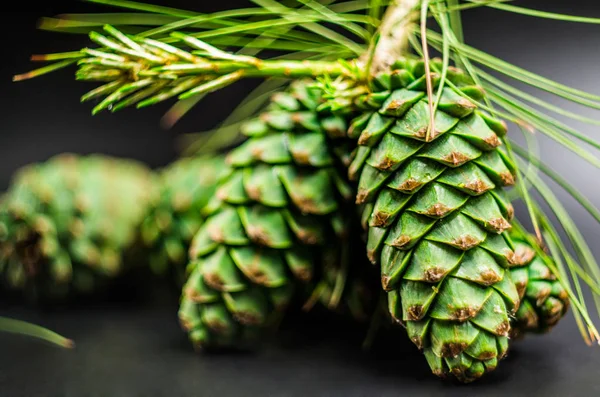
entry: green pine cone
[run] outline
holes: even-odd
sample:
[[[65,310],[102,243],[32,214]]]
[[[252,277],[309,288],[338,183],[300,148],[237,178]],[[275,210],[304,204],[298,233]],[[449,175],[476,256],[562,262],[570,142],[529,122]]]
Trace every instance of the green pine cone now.
[[[525,232],[515,227],[511,230],[510,235],[515,247],[515,266],[511,270],[512,279],[515,283],[521,299],[521,304],[512,321],[511,334],[513,338],[521,338],[527,333],[545,333],[550,331],[564,316],[568,310],[570,302],[568,294],[551,270],[547,263],[553,263],[551,258],[543,251],[539,244],[534,245],[537,240],[534,235],[527,236]]]
[[[23,291],[36,301],[65,299],[69,294],[93,292],[124,271],[130,256],[138,254],[139,245],[138,228],[155,194],[153,176],[150,170],[135,161],[117,159],[100,155],[81,156],[70,154],[61,154],[45,162],[26,166],[17,173],[10,188],[3,198],[0,208],[0,273],[4,285],[10,289]]]
[[[296,81],[287,92],[274,95],[267,109],[259,116],[244,125],[243,132],[249,139],[229,154],[226,160],[232,169],[231,174],[219,183],[216,195],[204,210],[207,220],[193,240],[190,251],[189,277],[183,289],[179,314],[182,325],[196,348],[243,347],[254,344],[255,339],[291,301],[296,285],[319,279],[319,271],[336,265],[340,260],[340,250],[347,232],[347,220],[343,214],[344,205],[355,193],[338,171],[338,165],[349,152],[345,149],[347,124],[344,117],[315,111],[322,101],[320,91],[310,86],[311,82]]]
[[[423,61],[406,59],[396,63],[392,72],[379,75],[372,82],[370,92],[358,97],[354,104],[364,112],[351,123],[349,134],[359,145],[349,170],[350,178],[359,180],[356,202],[362,207],[364,227],[368,230],[367,250],[369,259],[380,266],[383,289],[387,292],[391,316],[406,326],[410,338],[424,353],[433,372],[440,376],[452,375],[462,382],[473,381],[494,368],[507,351],[511,316],[519,307],[519,296],[509,271],[514,255],[509,238],[503,232],[510,228],[513,209],[502,188],[515,184],[514,167],[501,147],[501,138],[507,132],[504,124],[480,110],[466,95],[480,100],[483,94],[461,70],[450,68],[447,79],[456,89],[446,85],[435,115],[435,128],[429,133],[430,115]],[[434,72],[432,79],[436,87],[441,77]]]
[[[219,180],[228,175],[229,169],[225,162],[224,156],[211,156],[180,158],[158,172],[157,182],[160,187],[159,198],[144,220],[141,227],[141,235],[144,243],[148,250],[148,261],[153,272],[161,277],[171,273],[180,287],[185,280],[185,265],[187,264],[189,247],[192,239],[204,221],[202,211],[214,194]]]

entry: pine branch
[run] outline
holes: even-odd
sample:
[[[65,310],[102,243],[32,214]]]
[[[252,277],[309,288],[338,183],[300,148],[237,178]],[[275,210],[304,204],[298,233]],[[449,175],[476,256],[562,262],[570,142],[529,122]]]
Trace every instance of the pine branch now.
[[[107,97],[93,109],[93,115],[105,109],[121,109],[126,106],[135,105],[139,108],[149,106],[176,97],[181,100],[211,92],[229,85],[242,78],[263,77],[281,77],[288,78],[313,77],[322,75],[354,77],[342,62],[324,61],[264,60],[251,56],[228,53],[194,37],[176,32],[171,33],[171,37],[198,51],[190,52],[164,42],[138,36],[128,36],[108,24],[104,30],[113,37],[108,37],[96,32],[90,33],[90,38],[102,47],[100,50],[90,49],[83,49],[77,57],[74,52],[63,55],[66,59],[52,65],[21,75],[15,76],[14,80],[19,81],[39,76],[70,65],[76,62],[79,66],[76,76],[77,80],[107,83],[89,92],[82,97],[83,102],[103,96]],[[56,53],[48,57],[48,59],[61,58]],[[135,101],[129,96],[136,94]],[[35,59],[44,59],[39,56]]]
[[[414,24],[418,19],[420,14],[416,10],[420,0],[397,0],[387,8],[378,31],[378,36],[377,40],[372,42],[372,59],[367,62],[363,59],[363,63],[370,65],[369,73],[374,74],[387,69],[402,55],[406,53],[408,46],[408,36],[412,34],[412,28]]]

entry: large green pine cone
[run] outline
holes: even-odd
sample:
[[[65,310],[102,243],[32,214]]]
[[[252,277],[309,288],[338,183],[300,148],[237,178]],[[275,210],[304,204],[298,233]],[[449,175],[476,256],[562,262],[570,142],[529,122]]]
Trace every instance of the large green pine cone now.
[[[254,344],[254,339],[289,303],[297,285],[319,278],[320,269],[338,266],[343,239],[347,232],[347,221],[343,215],[343,205],[355,195],[337,169],[341,158],[348,154],[344,148],[346,125],[345,118],[315,111],[322,101],[320,91],[310,86],[310,82],[296,81],[287,92],[275,94],[264,113],[242,126],[248,140],[226,157],[232,171],[219,185],[215,196],[204,210],[207,220],[193,240],[190,252],[191,261],[188,279],[183,289],[179,316],[193,343],[197,348],[224,347],[243,347]]]
[[[46,162],[28,165],[17,172],[9,189],[3,198],[0,210],[0,268],[3,284],[10,289],[21,290],[34,299],[64,299],[71,293],[93,292],[123,272],[133,257],[139,253],[138,229],[142,220],[155,196],[155,185],[152,172],[141,164],[134,161],[117,159],[101,155],[80,156],[72,154],[56,155]]]
[[[148,250],[148,262],[153,272],[160,276],[171,274],[175,279],[177,284],[181,286],[184,281],[185,267],[187,263],[189,247],[192,239],[204,221],[202,210],[213,196],[218,182],[229,173],[224,156],[212,155],[207,156],[187,157],[176,160],[158,172],[157,181],[160,190],[158,199],[144,220],[141,227],[141,235],[144,243]]]
[[[516,285],[521,299],[521,304],[512,321],[511,336],[515,338],[521,338],[527,333],[545,333],[550,331],[564,316],[568,310],[570,303],[568,293],[557,279],[548,264],[554,265],[551,259],[543,250],[535,237],[515,227],[511,230],[510,234],[515,247],[515,266],[511,270],[512,278]]]
[[[444,90],[435,115],[435,130],[428,134],[430,116],[423,61],[403,60],[396,64],[393,72],[380,75],[372,81],[371,92],[358,98],[355,103],[364,113],[352,122],[349,133],[359,144],[349,171],[350,177],[360,179],[356,203],[363,207],[363,222],[368,231],[367,253],[373,263],[380,264],[382,287],[387,291],[391,316],[405,325],[410,338],[424,353],[434,373],[441,376],[452,374],[461,381],[469,382],[494,369],[507,350],[511,315],[519,307],[519,295],[508,270],[514,257],[512,244],[504,231],[510,228],[513,209],[502,189],[513,184],[515,177],[514,167],[501,149],[501,137],[507,132],[504,124],[478,109],[464,94],[481,99],[482,93],[462,71],[452,68],[448,72],[448,84]],[[436,73],[431,77],[436,88],[440,79]]]

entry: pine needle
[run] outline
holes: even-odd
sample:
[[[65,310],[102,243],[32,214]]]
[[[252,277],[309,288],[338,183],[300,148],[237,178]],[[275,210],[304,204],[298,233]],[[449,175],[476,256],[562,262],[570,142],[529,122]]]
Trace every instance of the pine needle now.
[[[345,46],[359,55],[365,50],[362,46],[338,33],[326,27],[312,22],[308,23],[301,23],[301,27],[312,32],[316,33],[322,37],[334,42]],[[269,10],[274,10],[279,13],[285,11],[286,13],[292,9],[286,7],[273,0],[251,0],[255,3]],[[295,17],[286,15],[285,14],[284,19],[293,21]]]
[[[38,325],[23,321],[4,317],[0,317],[0,331],[28,336],[43,340],[51,343],[60,347],[71,349],[75,347],[75,343],[70,339],[64,337],[48,329],[42,327]]]
[[[425,66],[426,85],[428,101],[430,120],[426,136],[426,142],[429,142],[435,131],[435,117],[434,100],[432,79],[430,65],[430,60],[427,39],[427,21],[429,5],[429,0],[422,0],[421,11],[421,20],[420,24],[423,55]]]
[[[499,4],[492,2],[484,5],[488,7],[523,15],[546,19],[589,24],[600,24],[600,18],[595,18],[578,16],[542,11],[506,4]],[[482,3],[481,1],[475,0],[467,0],[473,3]]]
[[[155,5],[133,1],[123,0],[83,0],[84,2],[99,4],[132,10],[168,15],[183,18],[188,18],[197,15],[197,13],[180,9]]]
[[[63,69],[76,63],[78,59],[69,59],[54,63],[50,65],[39,68],[32,71],[14,76],[13,79],[14,82],[26,80],[41,76],[58,70]]]
[[[449,44],[450,38],[448,34],[443,34],[442,57],[442,65],[441,76],[436,97],[433,103],[433,108],[431,112],[433,114],[432,119],[432,125],[434,125],[436,112],[437,112],[439,102],[442,96],[444,88],[446,83],[450,57],[449,51],[450,49]],[[448,21],[446,13],[439,13],[436,19],[438,20],[443,32],[447,33],[452,29]],[[431,127],[428,132],[430,134],[435,133],[434,127]],[[427,141],[430,137],[428,134]]]

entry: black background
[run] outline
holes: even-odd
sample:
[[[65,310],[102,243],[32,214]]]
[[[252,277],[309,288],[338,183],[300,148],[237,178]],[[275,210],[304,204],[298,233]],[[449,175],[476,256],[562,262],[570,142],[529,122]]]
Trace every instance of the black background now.
[[[78,347],[70,352],[17,336],[0,334],[0,395],[5,396],[267,396],[358,396],[425,395],[429,396],[496,395],[592,396],[600,394],[600,349],[585,346],[570,315],[552,334],[514,343],[509,358],[500,364],[499,369],[480,382],[466,386],[445,383],[431,376],[423,358],[399,335],[397,340],[381,340],[373,352],[362,352],[359,348],[361,333],[349,332],[343,322],[332,322],[315,315],[309,326],[301,316],[287,323],[281,333],[261,354],[249,355],[198,356],[193,353],[176,322],[177,294],[158,288],[150,292],[142,285],[116,293],[109,301],[84,303],[77,307],[50,312],[41,312],[19,307],[4,308],[3,314],[37,322],[75,339]],[[10,2],[11,11],[2,13],[0,61],[0,188],[7,187],[11,175],[19,166],[65,151],[81,153],[98,152],[141,159],[154,167],[164,165],[176,157],[175,135],[210,128],[223,118],[253,83],[244,82],[212,95],[172,130],[166,131],[159,127],[160,116],[168,105],[142,110],[90,116],[91,106],[79,104],[78,98],[91,86],[72,80],[72,69],[27,82],[11,83],[11,75],[31,69],[29,54],[66,51],[87,45],[86,37],[55,34],[35,30],[37,18],[67,12],[113,11],[107,8],[70,1],[53,1],[51,5],[38,6],[25,2]],[[591,92],[600,93],[600,27],[539,20],[489,9],[465,13],[466,36],[471,44],[538,73]],[[598,171],[545,139],[542,145],[542,155],[596,204],[600,205]],[[597,1],[516,1],[523,6],[567,13],[600,17],[600,6]],[[599,257],[597,224],[567,196],[558,194]],[[177,0],[168,5],[207,11],[248,4],[242,1],[200,2]],[[597,128],[581,126],[583,131],[597,137]],[[583,111],[588,115],[599,117],[591,111]]]

